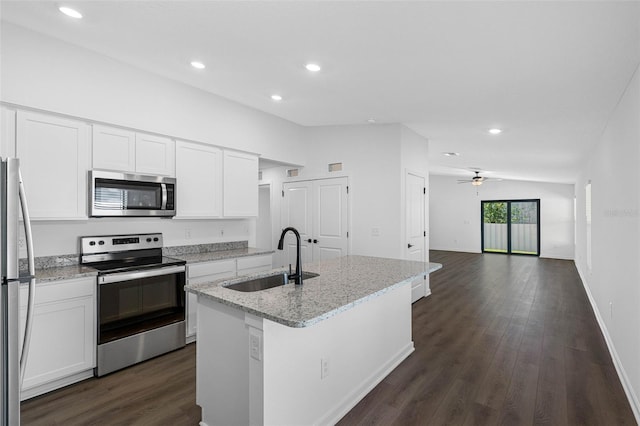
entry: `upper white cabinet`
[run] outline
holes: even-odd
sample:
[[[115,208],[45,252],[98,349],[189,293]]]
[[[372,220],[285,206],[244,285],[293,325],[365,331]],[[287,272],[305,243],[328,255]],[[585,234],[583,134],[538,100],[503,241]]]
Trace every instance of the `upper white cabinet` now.
[[[29,111],[18,111],[16,130],[17,146],[16,153],[21,162],[21,169],[32,219],[87,219],[87,174],[90,164],[90,127],[83,122]]]
[[[237,217],[258,216],[258,156],[251,154],[225,150],[224,153],[224,188],[223,192],[224,196],[224,217]]]
[[[99,125],[93,125],[93,168],[123,171],[128,172],[135,172],[135,132],[116,128]]]
[[[100,125],[93,125],[93,168],[144,174],[171,176],[175,176],[175,143],[171,138],[135,132],[118,128]]]
[[[223,177],[222,168],[222,150],[212,146],[177,140],[176,146],[177,213],[177,217],[200,218],[222,217],[222,181]]]
[[[175,176],[175,145],[174,141],[166,137],[157,136],[148,134],[136,133],[136,172],[138,173],[158,175]]]

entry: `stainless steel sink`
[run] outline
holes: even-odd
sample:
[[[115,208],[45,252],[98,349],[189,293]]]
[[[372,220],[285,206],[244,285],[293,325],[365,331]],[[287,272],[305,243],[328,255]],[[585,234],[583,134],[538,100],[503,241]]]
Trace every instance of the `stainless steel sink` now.
[[[224,287],[234,290],[244,292],[254,292],[284,285],[284,281],[285,273],[257,278],[232,284]],[[319,274],[303,271],[302,275],[303,281],[312,278],[319,276]],[[293,279],[288,282],[294,286]]]

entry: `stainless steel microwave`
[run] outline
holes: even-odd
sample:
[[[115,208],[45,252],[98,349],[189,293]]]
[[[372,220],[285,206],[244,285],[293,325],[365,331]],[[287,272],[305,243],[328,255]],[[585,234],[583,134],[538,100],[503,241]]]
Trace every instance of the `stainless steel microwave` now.
[[[112,217],[116,216],[139,217],[171,217],[176,215],[176,179],[168,177],[130,174],[92,169],[89,173],[90,203],[90,217]]]

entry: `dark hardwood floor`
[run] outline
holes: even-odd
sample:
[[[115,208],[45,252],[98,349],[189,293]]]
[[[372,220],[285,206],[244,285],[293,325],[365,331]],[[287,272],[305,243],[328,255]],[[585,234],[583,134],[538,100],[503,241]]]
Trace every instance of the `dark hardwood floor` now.
[[[432,296],[413,305],[413,336],[416,350],[349,413],[341,420],[340,425],[580,425],[632,425],[636,423],[577,273],[573,262],[530,257],[431,251],[431,260],[445,264],[443,269],[431,275]],[[91,379],[25,402],[22,406],[22,425],[198,425],[201,410],[195,405],[195,344],[183,349],[99,379]]]
[[[413,335],[416,351],[341,420],[340,425],[631,425],[636,423],[573,262],[533,257],[430,251],[430,261],[444,264],[444,268],[430,275],[431,296],[413,305]]]

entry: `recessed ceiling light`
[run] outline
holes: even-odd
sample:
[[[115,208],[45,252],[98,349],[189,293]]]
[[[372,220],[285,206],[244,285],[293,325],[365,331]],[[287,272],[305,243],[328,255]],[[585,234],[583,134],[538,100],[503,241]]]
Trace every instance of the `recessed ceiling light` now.
[[[309,71],[313,72],[317,72],[321,70],[321,67],[317,64],[313,63],[309,63],[305,65],[305,68]]]
[[[273,94],[272,96],[271,94],[271,99],[275,101],[280,101],[282,100],[282,96],[277,94]]]
[[[493,135],[497,135],[503,132],[502,131],[502,130],[498,128],[491,128],[490,130],[489,128],[489,133]]]
[[[368,123],[372,124],[376,123],[376,119],[372,118],[370,118],[366,120]]]
[[[191,64],[191,66],[197,69],[204,69],[205,67],[205,65],[201,62],[197,61],[193,61],[189,64]]]
[[[456,156],[460,156],[460,154],[456,152],[443,152],[445,153],[441,153],[445,156],[449,157]]]
[[[80,19],[84,16],[81,13],[76,10],[69,7],[63,6],[59,6],[59,11],[68,16],[76,19]]]

